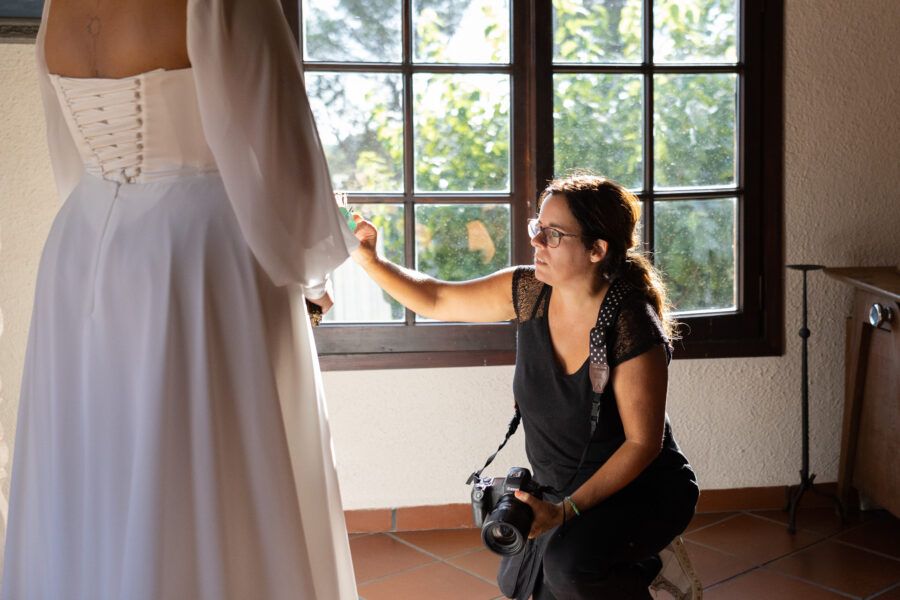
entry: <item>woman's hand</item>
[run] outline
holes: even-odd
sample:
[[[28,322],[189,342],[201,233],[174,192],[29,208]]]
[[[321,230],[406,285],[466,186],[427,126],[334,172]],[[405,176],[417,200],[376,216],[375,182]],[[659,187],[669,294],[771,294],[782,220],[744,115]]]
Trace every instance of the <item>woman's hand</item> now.
[[[535,538],[556,527],[563,524],[564,510],[562,504],[554,504],[536,498],[528,493],[516,490],[515,495],[517,499],[529,505],[532,509],[534,513],[534,520],[528,537],[531,539]]]
[[[353,251],[351,255],[355,262],[363,266],[377,259],[376,247],[377,243],[378,232],[372,223],[366,220],[358,214],[354,213],[353,218],[356,224],[356,228],[354,234],[360,242],[356,250]]]
[[[311,299],[307,298],[308,302],[309,302],[318,306],[321,307],[323,315],[328,312],[333,305],[333,301],[329,293],[327,291],[324,295],[319,298],[315,299]]]

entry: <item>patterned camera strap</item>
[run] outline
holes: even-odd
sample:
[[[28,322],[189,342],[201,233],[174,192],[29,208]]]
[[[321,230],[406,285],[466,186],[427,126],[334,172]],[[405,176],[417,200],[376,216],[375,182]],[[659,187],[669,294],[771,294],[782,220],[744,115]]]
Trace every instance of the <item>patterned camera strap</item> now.
[[[608,362],[608,345],[609,335],[618,317],[622,301],[635,288],[623,279],[619,278],[612,282],[603,300],[596,324],[589,334],[589,373],[593,394],[591,416],[591,439],[598,425],[601,406],[601,397],[609,380],[610,370]]]

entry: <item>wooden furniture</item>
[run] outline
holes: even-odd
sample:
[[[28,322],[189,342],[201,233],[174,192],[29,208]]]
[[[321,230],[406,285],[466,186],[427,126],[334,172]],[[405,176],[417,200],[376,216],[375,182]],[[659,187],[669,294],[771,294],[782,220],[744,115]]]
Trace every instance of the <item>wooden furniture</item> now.
[[[893,267],[827,268],[824,273],[854,287],[854,297],[851,313],[847,320],[845,343],[845,399],[838,487],[838,495],[848,507],[854,488],[861,493],[861,498],[870,500],[900,518],[900,269]]]

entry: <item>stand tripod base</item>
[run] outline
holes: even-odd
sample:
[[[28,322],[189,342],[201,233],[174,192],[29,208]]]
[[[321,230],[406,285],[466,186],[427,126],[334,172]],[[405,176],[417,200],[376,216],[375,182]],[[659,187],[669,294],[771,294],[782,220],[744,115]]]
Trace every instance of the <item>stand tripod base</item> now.
[[[792,534],[796,533],[796,521],[797,511],[801,499],[804,493],[809,490],[820,496],[831,499],[840,518],[841,524],[845,522],[845,512],[841,501],[834,495],[817,489],[814,484],[815,474],[807,474],[801,471],[801,483],[787,487],[787,504],[784,510],[789,512],[788,532]]]

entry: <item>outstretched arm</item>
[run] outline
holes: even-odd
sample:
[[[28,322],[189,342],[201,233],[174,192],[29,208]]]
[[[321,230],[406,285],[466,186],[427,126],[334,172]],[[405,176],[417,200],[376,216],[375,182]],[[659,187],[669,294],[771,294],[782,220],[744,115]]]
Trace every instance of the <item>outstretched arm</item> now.
[[[376,253],[377,231],[371,223],[356,215],[357,227],[355,233],[360,242],[359,246],[352,254],[353,258],[379,286],[399,302],[423,317],[446,321],[479,322],[491,322],[511,320],[516,316],[512,301],[512,283],[514,268],[505,269],[481,278],[463,282],[453,282],[441,281],[416,271],[399,266]]]

